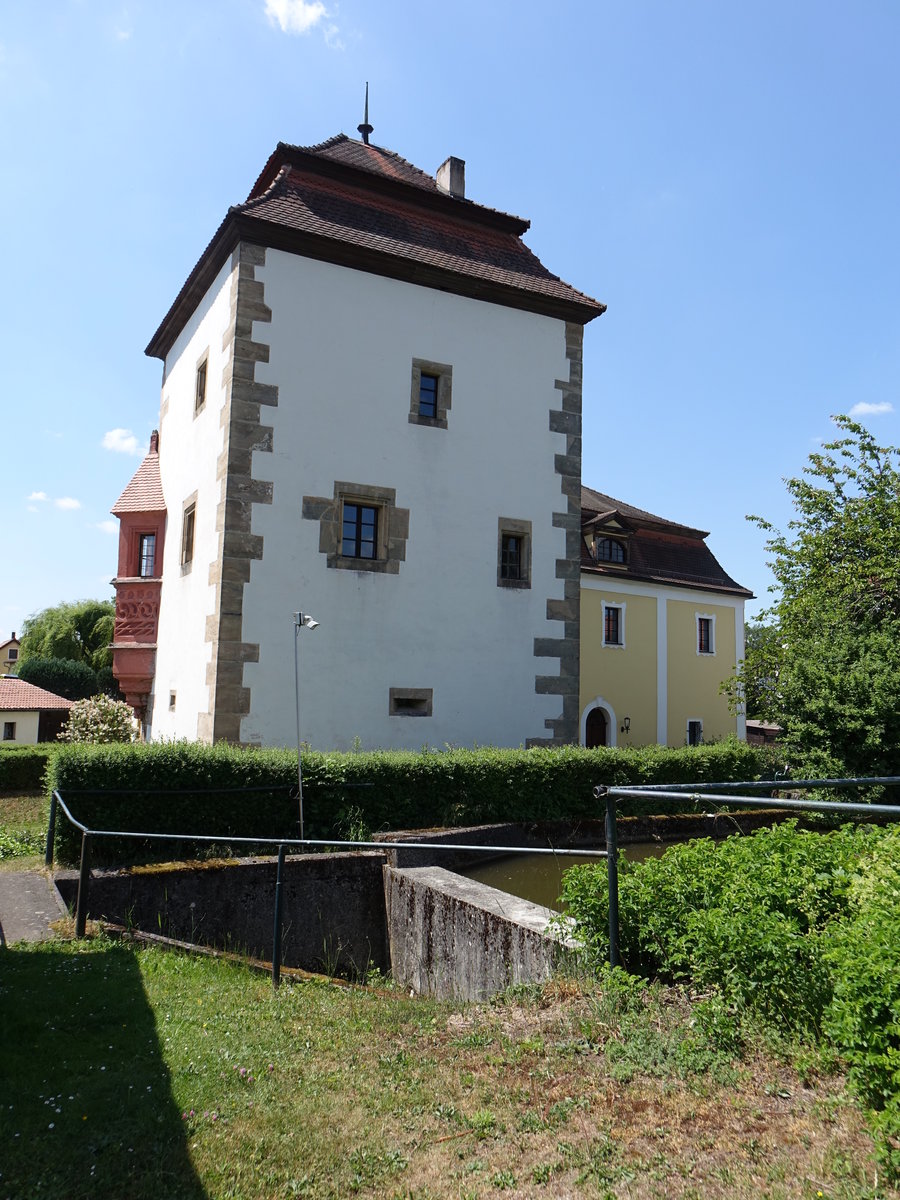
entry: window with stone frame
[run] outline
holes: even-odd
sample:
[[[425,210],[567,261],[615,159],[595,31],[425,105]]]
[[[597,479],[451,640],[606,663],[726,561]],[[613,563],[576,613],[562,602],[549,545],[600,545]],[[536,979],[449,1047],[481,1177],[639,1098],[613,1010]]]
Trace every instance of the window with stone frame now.
[[[345,481],[335,481],[333,497],[303,496],[302,519],[319,521],[319,551],[326,555],[326,565],[330,568],[392,574],[397,574],[406,556],[406,545],[409,534],[409,510],[396,505],[396,489]]]
[[[389,714],[393,716],[412,717],[421,716],[430,717],[433,711],[433,688],[400,688],[390,687],[389,692]]]
[[[502,517],[498,520],[497,583],[499,587],[527,589],[531,587],[532,554],[532,521]]]
[[[16,722],[12,721],[5,721],[3,727],[3,741],[16,741]]]
[[[204,408],[206,400],[208,368],[208,351],[203,354],[196,367],[195,382],[194,415],[198,414]]]
[[[446,429],[448,425],[448,414],[451,407],[452,391],[452,366],[427,360],[413,358],[412,366],[409,419],[410,423]]]
[[[183,574],[190,571],[194,555],[194,548],[196,521],[196,492],[185,504],[183,511],[183,518],[181,548],[181,566]]]

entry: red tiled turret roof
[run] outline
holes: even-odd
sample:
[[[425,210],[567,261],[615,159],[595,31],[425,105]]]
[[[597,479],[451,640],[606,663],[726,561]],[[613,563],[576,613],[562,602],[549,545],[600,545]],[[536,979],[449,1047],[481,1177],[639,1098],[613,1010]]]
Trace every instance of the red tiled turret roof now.
[[[73,702],[44,689],[14,677],[0,677],[0,711],[67,710],[71,708]]]
[[[133,477],[110,511],[117,516],[127,512],[145,512],[165,510],[166,506],[161,484],[159,465],[158,436],[154,430],[154,436],[151,440],[151,448]]]

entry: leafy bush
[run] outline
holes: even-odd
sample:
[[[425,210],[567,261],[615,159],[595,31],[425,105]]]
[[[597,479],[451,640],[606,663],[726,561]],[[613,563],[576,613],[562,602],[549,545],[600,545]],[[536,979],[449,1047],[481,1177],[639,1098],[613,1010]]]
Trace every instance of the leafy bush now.
[[[870,858],[852,878],[848,895],[849,917],[834,930],[824,958],[834,980],[833,998],[825,1014],[824,1031],[849,1063],[851,1085],[876,1115],[874,1122],[882,1161],[894,1177],[900,1176],[900,937],[900,830],[894,828],[883,839]]]
[[[591,792],[596,783],[679,782],[753,777],[758,759],[754,749],[734,740],[695,748],[515,750],[480,749],[439,752],[303,753],[305,833],[310,837],[336,837],[351,824],[376,831],[597,816],[604,809]],[[211,834],[217,837],[296,837],[298,833],[297,754],[287,750],[246,750],[220,743],[212,747],[184,742],[120,747],[60,747],[54,763],[51,787],[58,788],[79,819],[92,828]],[[650,798],[629,804],[629,812],[692,811],[691,800],[666,801]],[[78,854],[73,835],[63,833],[57,850],[70,860]],[[115,853],[131,858],[136,847],[122,844]]]
[[[132,708],[126,702],[115,700],[108,695],[99,694],[87,699],[76,701],[70,710],[68,720],[59,736],[61,741],[93,744],[130,743],[135,741],[136,732]]]
[[[36,686],[71,700],[83,699],[94,694],[98,686],[96,673],[88,663],[68,659],[50,658],[31,658],[20,662],[17,673],[19,678]]]
[[[49,760],[56,751],[56,745],[44,743],[35,745],[0,746],[0,793],[22,794],[32,792],[39,792],[45,785],[45,778]]]
[[[661,858],[637,863],[620,861],[620,951],[624,967],[640,974],[716,988],[738,1011],[753,1011],[798,1031],[816,1029],[831,995],[830,973],[825,961],[823,933],[850,911],[849,889],[858,862],[884,835],[878,828],[846,826],[825,835],[800,831],[792,820],[746,836],[731,837],[720,843],[699,839],[669,848]],[[607,878],[594,867],[578,867],[564,877],[564,898],[593,956],[599,960],[608,955]]]

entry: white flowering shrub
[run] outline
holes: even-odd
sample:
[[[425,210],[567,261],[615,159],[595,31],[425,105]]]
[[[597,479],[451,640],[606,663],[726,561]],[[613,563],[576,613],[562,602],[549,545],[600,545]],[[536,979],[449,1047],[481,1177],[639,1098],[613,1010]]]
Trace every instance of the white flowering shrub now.
[[[132,707],[123,701],[117,701],[106,695],[99,694],[90,698],[75,702],[70,710],[69,719],[58,738],[66,742],[99,744],[108,743],[132,743],[138,738]]]

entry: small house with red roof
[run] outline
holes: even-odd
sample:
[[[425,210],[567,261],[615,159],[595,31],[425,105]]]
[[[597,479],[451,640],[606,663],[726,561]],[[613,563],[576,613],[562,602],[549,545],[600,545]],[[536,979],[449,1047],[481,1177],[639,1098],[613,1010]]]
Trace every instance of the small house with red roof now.
[[[34,744],[39,742],[54,741],[67,720],[73,702],[18,678],[7,676],[0,678],[0,736],[3,744]]]
[[[580,741],[582,745],[682,745],[717,739],[732,734],[745,738],[744,716],[731,713],[719,685],[732,674],[744,651],[744,604],[753,594],[733,580],[718,563],[705,541],[708,533],[665,519],[587,487],[581,489],[582,556],[581,565]]]
[[[582,330],[605,306],[552,274],[523,241],[530,222],[468,198],[463,160],[451,157],[432,175],[370,140],[367,120],[360,141],[341,134],[315,146],[277,145],[244,202],[229,209],[152,338],[146,352],[164,363],[159,432],[144,463],[113,509],[121,524],[113,669],[149,736],[270,745],[296,743],[295,676],[298,649],[301,737],[317,748],[564,744],[579,740]],[[295,613],[311,614],[319,629],[300,628]]]

